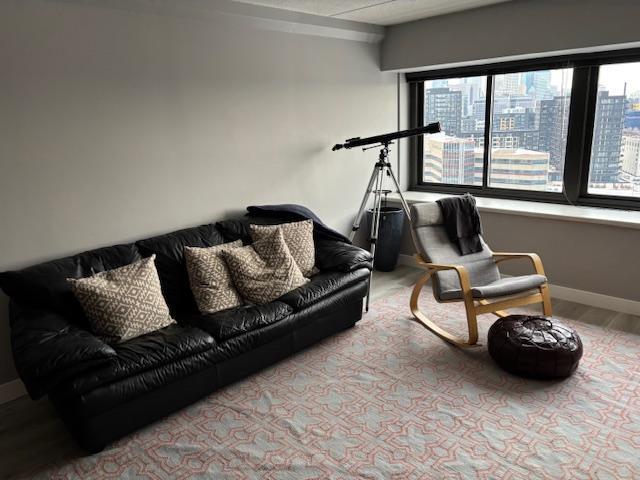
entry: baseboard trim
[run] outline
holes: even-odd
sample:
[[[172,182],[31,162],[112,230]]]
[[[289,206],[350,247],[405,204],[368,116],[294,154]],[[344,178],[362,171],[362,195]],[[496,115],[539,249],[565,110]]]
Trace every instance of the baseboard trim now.
[[[9,402],[27,394],[26,388],[20,379],[16,379],[0,385],[0,404],[8,403]]]
[[[638,301],[591,292],[558,285],[550,284],[551,297],[559,299],[565,300],[590,306],[614,311],[626,314],[640,316],[640,301]]]
[[[559,299],[579,303],[585,305],[614,311],[627,314],[640,316],[640,301],[636,301],[583,290],[576,289],[559,285],[550,284],[551,297]],[[400,254],[398,262],[399,265],[416,266],[415,260],[412,255]]]

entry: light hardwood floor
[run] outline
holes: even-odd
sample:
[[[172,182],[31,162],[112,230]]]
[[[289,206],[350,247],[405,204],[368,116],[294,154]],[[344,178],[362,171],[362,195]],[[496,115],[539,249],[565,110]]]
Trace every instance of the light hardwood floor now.
[[[22,397],[0,406],[0,478],[10,478],[25,473],[34,468],[71,455],[75,456],[83,454],[74,443],[46,399],[35,402],[26,397]],[[619,330],[640,334],[640,317],[620,313],[560,300],[553,300],[554,313],[560,316],[585,323],[596,324]],[[396,292],[413,285],[422,272],[418,269],[400,265],[395,271],[387,273],[375,272],[371,294],[372,301],[391,295]]]

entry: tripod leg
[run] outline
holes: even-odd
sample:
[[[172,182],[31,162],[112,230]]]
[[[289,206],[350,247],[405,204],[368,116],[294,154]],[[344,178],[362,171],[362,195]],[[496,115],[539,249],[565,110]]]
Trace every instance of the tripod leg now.
[[[354,221],[351,232],[349,236],[350,241],[353,241],[356,233],[360,226],[361,221],[369,199],[369,197],[372,191],[373,185],[376,180],[378,172],[378,168],[374,167],[373,171],[371,176],[361,204],[358,212]]]
[[[376,166],[375,173],[377,174],[375,182],[373,216],[371,223],[370,238],[370,252],[372,256],[372,268],[375,267],[375,255],[379,230],[380,212],[382,196],[382,189],[384,176],[382,166]],[[368,312],[370,300],[370,294],[373,277],[373,268],[370,274],[366,300],[365,311]]]
[[[411,218],[410,211],[409,207],[402,193],[398,182],[392,170],[390,164],[387,168],[387,171],[393,182],[398,193],[400,197],[403,208],[408,219],[411,223]]]
[[[370,239],[371,244],[372,248],[372,255],[374,254],[379,233],[379,228],[380,212],[382,195],[383,177],[384,179],[383,171],[383,167],[378,167],[378,176],[376,182],[376,188],[374,196],[373,217],[371,226]]]

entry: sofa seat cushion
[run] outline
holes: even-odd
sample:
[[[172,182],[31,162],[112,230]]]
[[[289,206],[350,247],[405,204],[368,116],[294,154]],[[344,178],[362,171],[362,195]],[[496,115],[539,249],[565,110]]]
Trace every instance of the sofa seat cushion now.
[[[322,272],[312,277],[308,283],[280,297],[278,300],[289,305],[296,311],[306,308],[327,297],[356,283],[365,281],[368,279],[370,272],[367,268],[361,268],[350,272]]]
[[[492,298],[511,295],[537,288],[548,280],[544,275],[533,274],[520,276],[502,278],[483,286],[476,286],[471,289],[474,298]],[[452,289],[441,292],[440,300],[449,300],[462,299],[463,295],[461,289]]]
[[[292,313],[292,308],[288,305],[279,301],[275,301],[264,305],[244,305],[212,314],[200,315],[194,315],[187,320],[191,324],[211,334],[218,342],[222,342],[242,334],[250,332],[267,326],[275,323],[283,319]]]
[[[169,365],[175,370],[187,375],[196,366],[191,357],[211,350],[215,345],[215,340],[206,332],[196,327],[179,325],[175,324],[112,346],[116,353],[108,364],[78,376],[63,385],[61,390],[78,395],[88,392],[102,386],[129,378],[133,376]]]
[[[268,345],[277,340],[279,345],[277,349],[288,349],[293,352],[300,339],[299,330],[310,328],[316,333],[326,328],[325,322],[331,323],[338,316],[351,319],[353,324],[360,316],[354,316],[352,312],[356,304],[361,311],[362,305],[362,298],[366,295],[368,282],[361,281],[328,296],[312,305],[297,312],[292,313],[281,320],[266,326],[237,336],[217,344],[212,352],[216,362],[219,363],[234,359],[235,365],[239,365],[252,355],[252,351],[259,348],[272,348]],[[221,378],[225,384],[224,373]]]
[[[159,366],[140,371],[128,377],[97,386],[80,395],[63,395],[60,389],[51,397],[58,409],[68,416],[72,411],[74,418],[95,416],[131,401],[147,392],[153,392],[197,373],[205,373],[214,382],[228,383],[269,364],[254,365],[256,350],[269,351],[274,355],[286,355],[311,343],[308,338],[327,330],[337,315],[344,315],[346,320],[356,321],[352,311],[355,306],[361,310],[359,302],[366,293],[367,281],[361,281],[330,296],[299,312],[292,312],[291,307],[278,301],[262,306],[245,306],[207,316],[192,314],[193,324],[200,320],[201,330],[207,322],[212,327],[211,317],[222,317],[228,314],[227,321],[235,325],[243,323],[234,321],[243,315],[242,310],[259,311],[261,315],[252,319],[252,328],[222,341],[217,341],[208,350]],[[177,319],[182,322],[187,322],[187,316]],[[271,309],[280,314],[274,316]],[[302,328],[308,329],[303,334]],[[249,323],[243,324],[249,328]]]

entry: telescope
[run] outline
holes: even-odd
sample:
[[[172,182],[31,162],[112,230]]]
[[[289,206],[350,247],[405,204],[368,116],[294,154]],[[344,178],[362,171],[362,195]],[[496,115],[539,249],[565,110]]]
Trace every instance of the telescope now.
[[[425,126],[396,132],[364,138],[357,137],[345,140],[345,144],[335,144],[331,151],[336,151],[343,148],[347,149],[379,143],[382,144],[388,144],[393,140],[424,134],[431,134],[441,132],[439,121]]]
[[[381,214],[381,197],[390,191],[383,188],[383,182],[385,175],[390,177],[397,191],[407,218],[411,221],[410,209],[402,193],[396,177],[393,172],[388,158],[389,152],[389,146],[393,140],[419,135],[439,133],[441,130],[439,121],[425,126],[364,138],[357,137],[346,140],[344,144],[335,144],[331,150],[350,149],[356,147],[362,147],[373,144],[378,144],[381,148],[378,159],[372,173],[363,199],[355,219],[349,239],[353,241],[358,230],[371,194],[374,195],[372,212],[373,214],[369,239],[372,264],[375,264],[376,245],[378,237]],[[369,311],[370,290],[372,279],[372,275],[368,284],[365,310]],[[362,150],[367,150],[375,147],[369,147]]]

